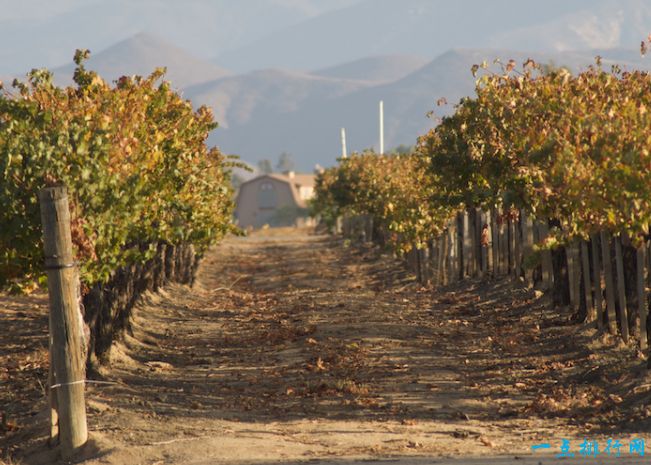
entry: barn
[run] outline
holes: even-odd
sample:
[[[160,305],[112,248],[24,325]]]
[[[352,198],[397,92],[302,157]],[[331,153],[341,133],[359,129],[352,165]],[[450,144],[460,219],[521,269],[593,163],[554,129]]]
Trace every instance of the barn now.
[[[292,171],[282,173],[271,173],[258,176],[241,184],[236,199],[235,219],[238,225],[243,228],[260,228],[266,225],[271,227],[294,226],[304,225],[309,222],[308,203],[314,193],[315,174],[299,174]]]

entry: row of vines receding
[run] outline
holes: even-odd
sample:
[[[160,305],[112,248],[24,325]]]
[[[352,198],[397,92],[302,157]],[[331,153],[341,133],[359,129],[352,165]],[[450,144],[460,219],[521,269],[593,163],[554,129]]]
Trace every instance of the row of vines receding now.
[[[147,273],[124,273],[161,260],[161,250],[182,250],[191,266],[206,248],[230,231],[233,205],[229,170],[236,163],[206,145],[208,134],[217,126],[207,106],[196,110],[163,80],[164,69],[157,69],[148,77],[122,77],[111,85],[84,66],[88,51],[76,51],[74,85],[66,88],[54,85],[52,74],[46,70],[33,70],[24,82],[15,80],[11,88],[0,86],[0,260],[0,287],[18,287],[44,279],[38,192],[43,187],[62,184],[67,186],[71,206],[73,243],[80,272],[82,294],[87,295],[94,289],[100,289],[93,300],[116,311],[113,301],[132,301],[116,294],[115,289],[147,288],[141,283],[115,284],[126,276],[139,276]],[[99,320],[112,321],[116,315],[100,315]]]
[[[519,68],[511,61],[494,74],[486,64],[472,68],[477,80],[475,95],[461,100],[449,117],[418,139],[414,152],[407,155],[379,155],[367,152],[340,159],[339,165],[326,171],[318,178],[314,211],[332,226],[341,218],[363,220],[360,232],[401,254],[414,255],[414,263],[433,263],[441,283],[479,273],[495,275],[509,273],[552,290],[556,304],[571,304],[582,317],[619,331],[627,340],[630,328],[640,328],[646,340],[646,317],[648,313],[648,243],[651,206],[651,75],[640,71],[604,70],[598,57],[596,64],[575,75],[565,69],[549,69],[529,60]]]

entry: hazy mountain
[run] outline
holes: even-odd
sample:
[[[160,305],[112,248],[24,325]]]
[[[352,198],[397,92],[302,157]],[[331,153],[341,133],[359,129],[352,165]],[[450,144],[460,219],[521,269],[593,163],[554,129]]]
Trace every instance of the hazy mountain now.
[[[190,87],[185,90],[184,96],[192,100],[195,105],[206,104],[213,107],[216,118],[223,128],[248,127],[259,122],[266,127],[274,128],[278,118],[286,114],[294,113],[305,107],[345,95],[371,84],[359,81],[324,77],[297,72],[269,69],[221,79]],[[226,151],[237,151],[238,145],[228,147]],[[264,146],[264,141],[258,141]]]
[[[352,5],[360,0],[248,0],[244,2],[229,0],[185,0],[181,2],[165,0],[35,0],[28,2],[0,0],[0,47],[0,74],[22,74],[34,67],[54,68],[70,61],[76,48],[86,48],[96,52],[141,32],[146,32],[162,38],[200,57],[212,57],[228,49],[239,47],[266,35],[330,10]]]
[[[55,63],[70,63],[54,71],[59,82],[69,79],[73,68],[70,62],[75,48],[85,47],[94,52],[88,66],[110,80],[125,74],[148,74],[157,66],[167,66],[169,79],[196,105],[210,104],[220,125],[209,141],[254,163],[263,158],[275,160],[282,151],[291,152],[301,170],[332,163],[340,151],[340,127],[346,127],[349,151],[378,145],[378,101],[385,101],[385,147],[415,143],[416,137],[437,123],[436,118],[451,111],[459,98],[473,93],[474,81],[469,70],[473,64],[498,58],[522,61],[529,57],[548,64],[575,68],[593,63],[595,55],[602,55],[606,66],[616,61],[626,68],[650,68],[651,58],[641,58],[636,48],[648,32],[645,24],[651,24],[650,0],[549,0],[545,2],[517,2],[513,0],[274,0],[189,0],[181,3],[162,0],[52,0],[34,0],[35,15],[21,5],[0,17],[0,40],[12,46],[0,47],[0,76],[16,74],[10,71]],[[220,66],[235,70],[257,69],[240,75],[233,75]],[[435,102],[444,96],[451,104],[438,108]],[[0,11],[11,8],[6,0],[0,0]],[[221,56],[215,65],[205,61],[208,57]],[[507,51],[516,47],[527,52]],[[433,109],[434,119],[425,117]]]
[[[324,85],[323,81],[301,75],[305,81],[292,79],[281,82],[285,75],[275,73],[272,85],[260,92],[268,75],[253,73],[260,80],[248,88],[235,86],[231,83],[242,82],[240,77],[226,78],[216,82],[220,93],[213,93],[208,102],[222,112],[228,124],[213,133],[209,141],[252,162],[265,158],[275,159],[280,152],[287,151],[293,154],[301,169],[312,169],[315,164],[331,165],[340,154],[340,127],[346,127],[348,150],[357,150],[378,146],[378,102],[383,99],[385,111],[385,147],[390,148],[402,144],[414,144],[418,136],[437,124],[439,116],[450,113],[461,97],[473,94],[475,80],[469,70],[473,64],[500,58],[505,64],[511,58],[522,64],[529,56],[542,63],[570,67],[575,71],[593,63],[595,52],[534,53],[503,50],[473,49],[458,49],[447,52],[403,78],[390,83],[361,86],[355,89],[330,81],[331,92],[310,93]],[[645,63],[619,62],[626,68],[638,68]],[[446,98],[449,105],[438,107],[435,102],[442,97]],[[630,56],[629,52],[620,50],[616,55]],[[604,66],[608,67],[612,62],[604,59]],[[230,96],[233,91],[238,100],[234,101]],[[312,82],[314,87],[306,86],[305,82]],[[433,118],[425,116],[433,110]],[[229,81],[232,87],[224,86]],[[193,94],[199,100],[200,94]],[[253,92],[253,97],[246,99]]]
[[[218,56],[217,62],[231,69],[250,69],[258,67],[281,67],[297,69],[316,69],[369,56],[406,53],[434,57],[452,48],[466,47],[470,48],[485,47],[490,39],[506,31],[537,26],[594,6],[596,0],[549,0],[542,2],[503,0],[400,0],[366,0],[346,8],[328,12],[266,36],[245,46],[231,50]],[[493,44],[503,48],[521,45],[513,42]],[[622,5],[632,5],[635,0],[621,0]],[[545,37],[550,42],[554,37]],[[556,50],[552,47],[544,49]]]
[[[387,55],[379,56],[369,57],[312,72],[312,74],[328,77],[379,82],[390,82],[401,78],[424,66],[429,60],[423,57],[412,55]]]
[[[157,67],[167,66],[166,79],[170,80],[175,88],[181,89],[196,84],[220,78],[231,73],[212,64],[194,57],[187,52],[170,44],[163,40],[148,34],[142,33],[118,43],[106,50],[92,55],[86,64],[87,68],[96,71],[104,78],[110,81],[114,80],[123,75],[148,75]],[[74,63],[54,70],[56,82],[63,84],[69,84],[74,70]]]
[[[568,13],[548,21],[543,21],[532,27],[519,26],[498,33],[488,42],[489,46],[503,47],[507,43],[518,44],[518,48],[530,50],[551,50],[560,51],[594,49],[598,48],[607,49],[622,47],[633,48],[649,35],[651,22],[651,3],[647,0],[603,0],[589,5],[582,9]]]
[[[446,96],[451,103],[473,92],[474,81],[469,69],[473,64],[487,58],[486,52],[478,51],[450,51],[401,79],[390,83],[364,87],[339,97],[307,100],[291,112],[284,111],[272,112],[268,107],[263,113],[251,108],[246,124],[229,124],[227,129],[215,131],[210,140],[228,152],[240,153],[247,160],[256,161],[262,158],[275,158],[282,150],[294,154],[302,169],[310,169],[317,163],[328,166],[333,163],[340,152],[340,128],[346,127],[348,150],[359,150],[378,145],[378,102],[383,99],[385,110],[385,144],[387,148],[404,143],[413,145],[417,136],[436,123],[426,117],[426,113],[435,108],[436,99]]]

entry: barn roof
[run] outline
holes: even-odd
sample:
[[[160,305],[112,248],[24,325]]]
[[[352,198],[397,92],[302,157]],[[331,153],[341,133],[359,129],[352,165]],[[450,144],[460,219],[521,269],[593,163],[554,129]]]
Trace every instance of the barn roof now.
[[[282,181],[291,182],[298,187],[314,187],[316,175],[312,174],[294,173],[295,174],[284,173],[272,173],[268,175],[274,178]]]
[[[266,177],[290,184],[290,189],[295,202],[299,206],[304,208],[307,206],[305,201],[300,196],[298,190],[301,187],[314,187],[316,175],[312,174],[287,172],[285,173],[275,173],[263,174],[244,182],[240,186],[239,191],[248,184]]]

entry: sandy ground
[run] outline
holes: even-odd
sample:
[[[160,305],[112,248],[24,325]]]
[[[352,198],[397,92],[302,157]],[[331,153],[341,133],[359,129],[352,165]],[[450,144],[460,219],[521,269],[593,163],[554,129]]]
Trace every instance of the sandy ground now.
[[[274,230],[243,238],[230,238],[205,256],[195,287],[170,286],[157,295],[146,295],[136,309],[132,332],[113,348],[112,363],[100,374],[113,385],[88,384],[87,397],[91,442],[77,462],[86,464],[173,465],[315,463],[341,464],[398,463],[536,464],[541,463],[643,463],[628,451],[632,438],[648,439],[651,389],[645,357],[634,348],[571,322],[567,311],[549,309],[545,298],[508,280],[487,282],[473,281],[437,290],[421,288],[399,263],[371,248],[350,246],[347,242],[298,230]],[[47,316],[45,296],[0,297],[0,408],[4,419],[0,427],[0,449],[7,464],[57,464],[56,452],[47,448],[45,403]],[[585,439],[599,441],[600,456],[580,457],[580,445]],[[608,438],[621,441],[621,457],[606,461],[605,445]],[[569,439],[576,459],[560,461],[556,458],[563,438]],[[550,442],[551,450],[531,452],[531,445]]]

